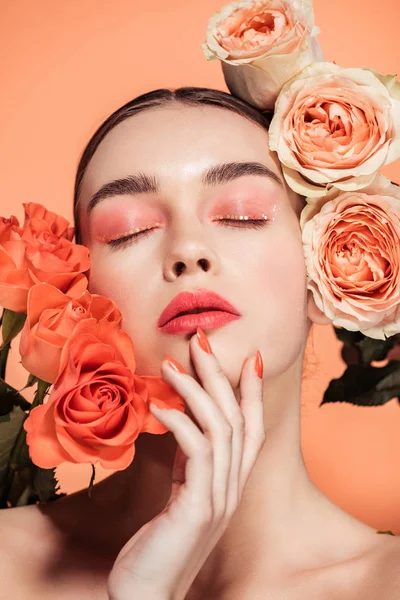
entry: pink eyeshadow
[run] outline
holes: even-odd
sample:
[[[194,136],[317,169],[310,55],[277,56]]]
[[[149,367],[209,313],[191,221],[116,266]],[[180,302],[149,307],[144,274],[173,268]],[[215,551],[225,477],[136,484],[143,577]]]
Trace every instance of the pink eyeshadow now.
[[[270,220],[280,212],[280,202],[277,202],[276,194],[275,196],[270,198],[263,196],[259,193],[252,195],[248,193],[239,197],[229,197],[229,199],[222,199],[212,205],[211,216],[215,214],[247,215],[250,218],[260,218],[264,213]]]
[[[128,209],[125,207],[114,207],[111,209],[103,210],[99,210],[98,214],[93,214],[91,221],[91,234],[93,238],[102,237],[111,238],[122,234],[136,228],[145,227],[153,224],[162,220],[162,216],[159,210],[155,210],[149,207],[137,209]]]

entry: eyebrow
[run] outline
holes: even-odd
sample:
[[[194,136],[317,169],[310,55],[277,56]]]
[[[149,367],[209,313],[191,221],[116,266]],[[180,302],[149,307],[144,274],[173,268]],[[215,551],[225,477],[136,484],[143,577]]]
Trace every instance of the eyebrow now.
[[[105,199],[111,197],[121,195],[135,195],[147,193],[153,193],[155,194],[160,192],[160,186],[155,176],[142,173],[136,175],[132,175],[109,182],[102,186],[91,198],[87,207],[87,216],[91,213],[95,206]],[[229,163],[222,163],[209,168],[202,174],[202,185],[209,187],[220,185],[247,175],[266,177],[274,181],[278,184],[283,187],[283,183],[279,176],[274,173],[271,169],[259,162],[231,162]]]

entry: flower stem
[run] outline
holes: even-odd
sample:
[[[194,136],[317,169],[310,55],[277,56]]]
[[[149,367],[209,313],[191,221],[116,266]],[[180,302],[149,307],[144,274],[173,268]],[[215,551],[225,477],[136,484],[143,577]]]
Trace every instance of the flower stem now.
[[[95,468],[94,464],[91,464],[92,469],[92,473],[88,489],[88,497],[91,498],[91,495],[96,472],[95,473]]]
[[[2,347],[0,351],[0,379],[1,377],[4,381],[5,379],[6,369],[6,365],[9,352],[11,345],[11,341],[2,346]]]
[[[5,477],[5,481],[0,500],[0,508],[7,508],[7,501],[12,485],[15,473],[18,470],[21,451],[26,441],[26,432],[23,426],[24,422],[28,418],[30,413],[24,415],[20,430],[17,437],[10,455],[10,458]],[[34,399],[30,406],[30,411],[38,405],[42,404],[46,393],[51,384],[50,383],[39,380]]]

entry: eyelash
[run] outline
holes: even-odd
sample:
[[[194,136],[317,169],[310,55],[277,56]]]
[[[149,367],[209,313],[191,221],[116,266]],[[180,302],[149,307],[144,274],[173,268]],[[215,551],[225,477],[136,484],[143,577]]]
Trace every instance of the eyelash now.
[[[133,242],[134,238],[144,237],[148,235],[152,231],[157,228],[153,227],[155,228],[146,229],[142,231],[135,233],[107,242],[107,245],[113,248],[126,245],[129,242]],[[242,226],[249,228],[256,228],[256,229],[265,227],[268,223],[268,219],[248,219],[244,220],[234,219],[218,219],[217,222],[230,223],[238,223]],[[231,227],[237,227],[237,225],[228,225]]]

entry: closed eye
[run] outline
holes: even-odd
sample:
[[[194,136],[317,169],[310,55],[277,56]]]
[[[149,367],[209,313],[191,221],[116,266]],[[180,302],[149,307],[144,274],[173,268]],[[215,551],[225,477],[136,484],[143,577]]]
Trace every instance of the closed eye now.
[[[228,227],[239,228],[262,228],[268,225],[268,220],[264,219],[250,219],[244,220],[224,218],[222,219],[218,219],[212,222],[228,224]],[[140,237],[144,237],[150,234],[155,229],[159,229],[155,227],[148,229],[106,242],[112,248],[114,248],[127,245],[129,243],[133,243]]]

